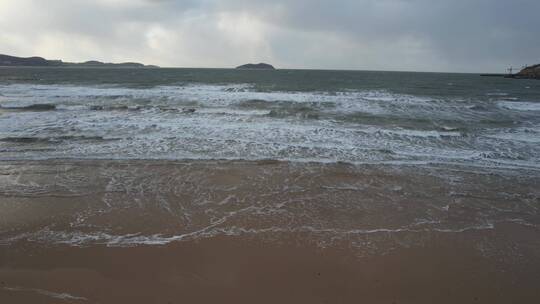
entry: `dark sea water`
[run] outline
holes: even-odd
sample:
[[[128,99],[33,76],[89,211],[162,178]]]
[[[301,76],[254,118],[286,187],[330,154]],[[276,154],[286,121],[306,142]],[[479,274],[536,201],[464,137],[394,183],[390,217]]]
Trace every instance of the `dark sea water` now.
[[[295,70],[259,71],[208,69],[126,69],[0,68],[0,160],[54,159],[272,159],[298,162],[403,163],[455,164],[479,167],[540,169],[540,82],[532,80],[515,80],[466,74]]]

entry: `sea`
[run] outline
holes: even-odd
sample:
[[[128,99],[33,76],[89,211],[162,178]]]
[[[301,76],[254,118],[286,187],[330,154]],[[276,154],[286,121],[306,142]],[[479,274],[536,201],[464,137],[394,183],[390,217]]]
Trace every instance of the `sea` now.
[[[189,160],[279,160],[297,162],[370,164],[446,164],[493,168],[511,168],[540,169],[540,82],[479,76],[475,74],[462,74],[360,71],[191,69],[23,68],[0,68],[0,160],[86,159]]]
[[[354,71],[201,69],[0,68],[0,246],[22,241],[48,245],[90,246],[95,244],[111,246],[161,245],[179,241],[223,236],[248,237],[276,242],[291,238],[325,247],[353,248],[358,255],[382,254],[396,249],[423,246],[437,240],[444,244],[462,241],[485,256],[505,258],[526,255],[533,246],[528,240],[513,241],[517,235],[538,240],[540,220],[540,82],[463,74]]]

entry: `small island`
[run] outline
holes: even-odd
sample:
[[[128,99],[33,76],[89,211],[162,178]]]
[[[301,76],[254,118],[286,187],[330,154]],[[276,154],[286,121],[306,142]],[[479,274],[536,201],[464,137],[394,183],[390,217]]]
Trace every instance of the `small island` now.
[[[146,65],[139,63],[134,62],[116,63],[106,63],[98,61],[88,61],[80,63],[65,62],[61,60],[48,60],[42,57],[27,57],[27,58],[5,55],[0,54],[0,66],[17,67],[92,67],[92,68],[96,67],[109,68],[113,67],[118,68],[159,68],[158,66],[152,65]]]
[[[235,69],[257,70],[275,70],[275,69],[272,65],[264,63],[253,64],[249,63],[251,64],[247,64],[239,66]]]

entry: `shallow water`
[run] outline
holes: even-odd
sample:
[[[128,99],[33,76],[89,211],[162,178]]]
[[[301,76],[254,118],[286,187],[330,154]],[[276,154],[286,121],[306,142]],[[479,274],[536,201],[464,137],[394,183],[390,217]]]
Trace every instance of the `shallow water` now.
[[[540,193],[535,185],[536,177],[523,171],[455,168],[398,166],[326,164],[309,163],[202,161],[197,162],[143,161],[39,161],[35,162],[7,162],[0,167],[0,211],[4,219],[0,224],[0,245],[8,245],[20,241],[77,246],[105,245],[110,246],[164,245],[172,242],[204,239],[219,236],[241,236],[276,242],[285,236],[294,236],[322,247],[346,246],[359,255],[383,254],[397,248],[422,245],[431,239],[446,234],[466,234],[490,231],[500,225],[513,224],[538,233]],[[506,253],[508,248],[487,237],[482,242],[483,255]]]

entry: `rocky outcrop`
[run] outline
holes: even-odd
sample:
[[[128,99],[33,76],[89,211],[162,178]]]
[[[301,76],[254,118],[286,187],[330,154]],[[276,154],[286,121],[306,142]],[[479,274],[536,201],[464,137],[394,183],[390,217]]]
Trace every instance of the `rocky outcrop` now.
[[[132,62],[120,63],[105,63],[98,61],[87,61],[82,63],[78,63],[64,62],[61,60],[48,60],[44,58],[40,57],[31,57],[27,58],[4,55],[0,54],[0,66],[25,66],[48,67],[112,67],[135,68],[159,68],[156,66],[150,65],[146,65],[139,63]]]
[[[531,66],[525,68],[515,75],[517,78],[536,79],[540,79],[540,64],[535,65]]]
[[[250,64],[252,63],[248,64],[242,65],[236,68],[237,69],[244,69],[261,70],[275,70],[275,69],[272,65],[264,63],[254,64]]]

